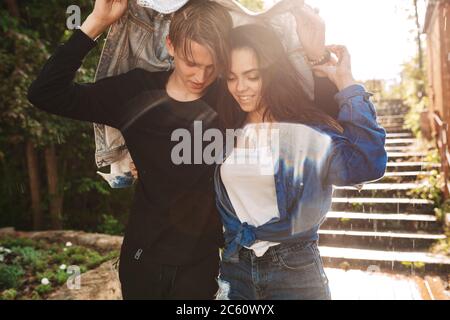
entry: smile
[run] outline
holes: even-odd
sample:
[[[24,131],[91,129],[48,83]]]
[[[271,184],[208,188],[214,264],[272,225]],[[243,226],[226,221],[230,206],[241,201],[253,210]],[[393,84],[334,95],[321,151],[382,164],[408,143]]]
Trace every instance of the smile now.
[[[255,96],[250,96],[246,95],[248,96],[238,96],[238,99],[243,102],[248,102]]]

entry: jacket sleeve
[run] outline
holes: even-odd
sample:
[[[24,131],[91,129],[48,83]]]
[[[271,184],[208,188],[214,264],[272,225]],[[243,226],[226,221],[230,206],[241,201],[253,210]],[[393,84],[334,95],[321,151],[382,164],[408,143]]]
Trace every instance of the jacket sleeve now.
[[[336,94],[335,98],[340,108],[337,121],[340,123],[344,130],[342,134],[331,133],[331,143],[326,163],[327,170],[325,170],[325,183],[340,186],[356,185],[361,184],[379,179],[384,175],[387,162],[387,154],[385,150],[385,144],[386,132],[377,122],[375,107],[370,100],[371,94],[367,92],[363,86],[359,85],[352,85]]]
[[[75,83],[74,78],[84,59],[91,49],[95,47],[96,43],[80,30],[76,30],[68,41],[64,44],[59,46],[45,64],[40,73],[28,90],[28,99],[36,107],[50,113],[73,119],[104,124],[117,128],[125,121],[122,111],[124,103],[141,91],[142,81],[138,81],[143,70],[137,69],[121,75],[103,79],[94,83]],[[130,87],[129,83],[135,84]]]

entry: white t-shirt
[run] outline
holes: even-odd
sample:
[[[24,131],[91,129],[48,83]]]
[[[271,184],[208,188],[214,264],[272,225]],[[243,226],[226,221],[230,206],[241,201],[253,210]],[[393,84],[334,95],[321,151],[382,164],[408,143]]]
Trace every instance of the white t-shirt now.
[[[230,154],[221,167],[221,177],[232,205],[238,218],[242,223],[246,222],[250,225],[257,227],[266,223],[275,218],[279,218],[279,212],[278,208],[274,176],[274,159],[270,146],[258,145],[256,147],[250,148],[235,148]],[[278,243],[258,240],[248,249],[252,249],[258,257],[262,256],[272,246],[280,244]]]

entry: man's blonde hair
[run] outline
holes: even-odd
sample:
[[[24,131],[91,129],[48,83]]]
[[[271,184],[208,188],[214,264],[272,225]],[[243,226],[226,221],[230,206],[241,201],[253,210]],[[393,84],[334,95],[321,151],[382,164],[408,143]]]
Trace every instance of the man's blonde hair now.
[[[228,70],[229,62],[229,36],[233,26],[232,18],[227,9],[215,2],[206,0],[191,0],[186,5],[176,12],[172,18],[169,33],[169,38],[175,50],[189,60],[194,60],[192,55],[191,40],[208,48],[213,57],[215,68],[220,71]]]

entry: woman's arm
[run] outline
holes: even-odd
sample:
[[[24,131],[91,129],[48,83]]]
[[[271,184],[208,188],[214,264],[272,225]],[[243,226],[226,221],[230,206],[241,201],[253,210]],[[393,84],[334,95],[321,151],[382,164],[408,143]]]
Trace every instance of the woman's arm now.
[[[341,186],[355,185],[379,179],[384,176],[387,160],[387,154],[384,147],[386,135],[385,130],[376,122],[376,112],[374,106],[370,100],[370,94],[360,85],[352,85],[337,93],[336,98],[340,106],[340,111],[337,119],[344,130],[343,134],[331,134],[332,141],[328,160],[327,167],[324,171],[326,183]]]
[[[354,185],[379,179],[383,176],[386,168],[387,158],[385,146],[386,131],[377,123],[375,107],[370,100],[371,94],[367,92],[363,86],[356,83],[352,77],[350,56],[346,48],[342,46],[329,46],[330,50],[337,55],[338,61],[325,66],[318,67],[336,84],[340,91],[335,97],[339,107],[339,114],[337,120],[344,129],[342,134],[330,132],[332,140],[324,171],[325,183],[336,185]]]
[[[91,49],[95,47],[96,43],[93,39],[99,36],[107,27],[121,16],[126,9],[126,0],[119,1],[97,0],[93,12],[82,25],[81,30],[76,30],[66,44],[59,46],[55,52],[46,63],[37,78],[30,87],[28,93],[28,98],[32,104],[41,109],[51,113],[75,119],[106,124],[117,128],[125,120],[121,111],[123,104],[140,91],[143,84],[142,77],[142,70],[134,70],[122,75],[103,79],[95,83],[87,84],[74,83],[74,78],[84,59]]]

